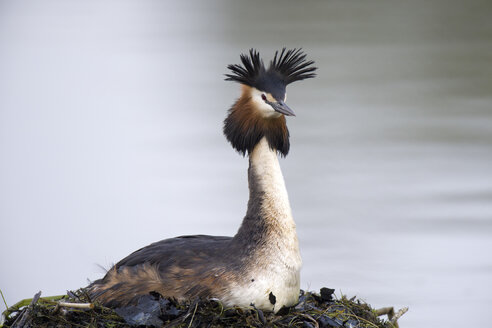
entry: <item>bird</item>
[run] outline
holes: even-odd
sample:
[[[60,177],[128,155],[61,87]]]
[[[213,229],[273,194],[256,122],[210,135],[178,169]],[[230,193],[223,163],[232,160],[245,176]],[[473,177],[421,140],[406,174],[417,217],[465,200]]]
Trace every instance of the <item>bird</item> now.
[[[246,214],[236,234],[232,237],[200,235],[190,235],[161,240],[135,251],[117,263],[107,271],[104,277],[91,283],[86,289],[92,300],[109,307],[120,307],[136,304],[141,297],[153,292],[180,300],[189,300],[197,298],[218,299],[225,306],[254,307],[266,311],[278,312],[281,308],[295,305],[298,301],[300,289],[300,271],[302,263],[295,224],[278,158],[287,156],[290,147],[286,116],[295,116],[294,112],[286,103],[286,87],[291,83],[317,76],[313,60],[307,60],[303,48],[283,49],[275,53],[267,68],[258,51],[253,48],[239,56],[242,63],[227,65],[229,71],[224,80],[240,83],[241,94],[228,111],[223,124],[223,134],[235,150],[249,159],[248,175],[249,197]]]

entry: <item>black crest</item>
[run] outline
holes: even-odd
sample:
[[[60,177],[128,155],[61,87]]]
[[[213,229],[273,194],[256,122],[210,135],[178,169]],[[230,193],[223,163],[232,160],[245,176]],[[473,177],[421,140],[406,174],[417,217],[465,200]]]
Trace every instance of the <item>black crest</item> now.
[[[268,69],[266,69],[258,51],[254,49],[250,49],[249,54],[241,54],[240,58],[243,65],[228,65],[228,69],[231,70],[231,74],[226,74],[226,80],[238,82],[256,88],[260,90],[269,92],[276,98],[280,100],[285,96],[285,89],[287,85],[293,82],[309,78],[313,78],[316,74],[314,72],[317,68],[313,66],[314,62],[310,60],[306,60],[306,55],[300,48],[287,50],[284,47],[280,52],[276,51],[273,59],[270,63]]]
[[[243,66],[236,64],[232,65],[228,65],[227,68],[231,70],[233,74],[226,74],[226,78],[225,80],[238,82],[246,85],[253,86],[257,80],[260,74],[265,74],[265,68],[262,60],[258,52],[254,49],[250,49],[249,56],[245,54],[241,54],[240,57]]]
[[[279,74],[286,85],[296,81],[315,77],[316,75],[314,72],[317,68],[313,66],[314,61],[306,61],[306,54],[302,53],[302,49],[295,49],[287,50],[283,48],[280,54],[276,51],[274,58],[270,63],[269,71]]]

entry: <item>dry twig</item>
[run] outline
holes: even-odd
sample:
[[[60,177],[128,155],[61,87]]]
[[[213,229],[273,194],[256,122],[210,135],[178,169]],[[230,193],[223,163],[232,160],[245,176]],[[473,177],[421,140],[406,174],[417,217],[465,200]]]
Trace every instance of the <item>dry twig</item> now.
[[[12,328],[21,328],[25,326],[26,322],[29,318],[29,315],[35,305],[38,301],[41,295],[41,291],[40,291],[36,294],[35,294],[31,302],[28,306],[23,312],[15,321],[12,326]]]

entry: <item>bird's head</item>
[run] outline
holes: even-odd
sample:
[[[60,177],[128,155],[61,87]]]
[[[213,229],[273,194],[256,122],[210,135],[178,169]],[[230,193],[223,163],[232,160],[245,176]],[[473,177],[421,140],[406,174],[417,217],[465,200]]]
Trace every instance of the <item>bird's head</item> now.
[[[248,55],[243,53],[240,57],[242,64],[229,65],[230,74],[226,74],[226,80],[240,83],[242,87],[242,94],[229,111],[229,115],[224,122],[224,133],[235,149],[243,154],[251,152],[256,144],[265,136],[268,140],[270,147],[285,156],[289,150],[289,133],[286,125],[285,116],[295,116],[294,112],[286,103],[286,86],[293,82],[314,77],[316,68],[313,61],[306,60],[306,56],[301,49],[294,49],[288,50],[284,49],[276,52],[267,69],[258,52],[252,48]]]

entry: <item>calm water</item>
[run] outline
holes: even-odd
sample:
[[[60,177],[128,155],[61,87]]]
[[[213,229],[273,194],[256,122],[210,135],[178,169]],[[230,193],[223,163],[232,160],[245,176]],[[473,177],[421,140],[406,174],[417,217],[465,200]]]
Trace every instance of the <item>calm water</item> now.
[[[0,239],[1,255],[0,286],[9,305],[42,289],[44,295],[62,294],[104,274],[97,264],[107,267],[140,246],[174,235],[198,233],[232,235],[240,224],[247,202],[246,160],[235,154],[220,133],[225,112],[238,95],[238,86],[222,80],[226,64],[237,62],[239,53],[256,46],[267,59],[281,46],[302,46],[319,67],[318,78],[289,85],[288,102],[298,115],[288,121],[292,137],[291,153],[282,163],[303,253],[302,289],[336,288],[341,293],[358,296],[375,306],[410,306],[410,311],[400,321],[402,327],[454,327],[491,325],[485,317],[492,307],[492,75],[492,6],[490,1],[414,1],[410,2],[376,1],[285,2],[265,1],[234,3],[224,1],[180,3],[157,1],[103,1],[69,2],[61,1],[4,1],[0,3]]]

